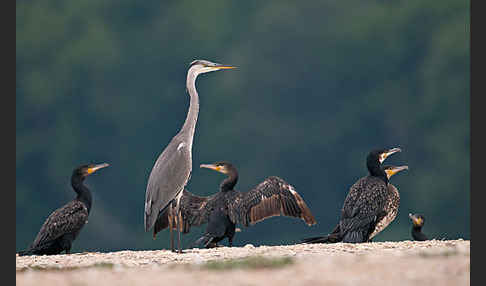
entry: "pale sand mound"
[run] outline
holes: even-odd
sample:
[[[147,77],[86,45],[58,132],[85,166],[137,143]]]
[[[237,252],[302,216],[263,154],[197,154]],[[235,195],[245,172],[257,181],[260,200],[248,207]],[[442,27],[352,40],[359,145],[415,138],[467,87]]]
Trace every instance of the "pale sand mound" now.
[[[356,244],[339,243],[335,244],[308,244],[277,246],[268,246],[222,247],[214,249],[189,249],[180,255],[167,250],[143,251],[123,251],[107,253],[85,253],[65,255],[16,257],[16,285],[167,285],[214,285],[332,285],[470,285],[470,241],[460,239],[446,241],[434,240],[419,242],[406,241],[394,242],[379,242]],[[229,270],[216,270],[206,263],[210,261],[222,261],[258,256],[274,258],[288,257],[292,258],[274,268],[253,267],[246,265]],[[191,266],[174,266],[187,264]]]

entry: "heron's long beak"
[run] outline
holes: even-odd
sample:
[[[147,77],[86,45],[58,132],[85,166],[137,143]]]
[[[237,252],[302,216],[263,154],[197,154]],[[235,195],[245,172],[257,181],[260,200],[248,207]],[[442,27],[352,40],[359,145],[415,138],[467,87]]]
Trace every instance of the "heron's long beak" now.
[[[385,170],[386,173],[388,178],[392,177],[394,175],[399,172],[403,170],[408,170],[408,166],[406,165],[402,166],[393,166]]]
[[[221,169],[223,169],[219,166],[214,165],[216,164],[202,164],[201,163],[200,168],[206,168],[211,169],[216,171],[221,172]]]
[[[401,149],[397,147],[398,148],[394,148],[390,149],[387,151],[381,154],[380,153],[380,157],[379,159],[380,163],[383,163],[387,157],[397,152],[401,152]]]
[[[234,66],[222,65],[218,65],[214,67],[216,70],[225,69],[233,69],[237,67]]]
[[[91,174],[98,170],[102,168],[108,167],[110,165],[107,163],[100,163],[102,164],[97,164],[87,170],[88,174]]]

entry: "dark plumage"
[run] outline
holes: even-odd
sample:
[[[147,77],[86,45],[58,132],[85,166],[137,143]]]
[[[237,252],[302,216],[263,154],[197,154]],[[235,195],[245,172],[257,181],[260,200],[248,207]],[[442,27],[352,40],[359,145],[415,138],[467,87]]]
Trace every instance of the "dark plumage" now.
[[[185,233],[189,232],[191,226],[197,226],[208,223],[205,233],[195,244],[202,244],[206,247],[212,247],[225,238],[228,238],[229,246],[231,246],[235,232],[235,227],[237,223],[248,226],[273,216],[289,216],[301,218],[309,225],[315,224],[316,222],[305,202],[292,186],[279,177],[273,176],[267,178],[250,191],[244,193],[234,190],[238,177],[237,169],[231,164],[226,162],[220,162],[213,164],[202,164],[201,168],[208,168],[229,175],[220,185],[220,191],[208,197],[202,197],[196,196],[185,190],[178,204],[174,201],[173,208],[180,207],[180,216],[176,216],[169,211],[165,214],[168,219],[159,216],[160,221],[169,221],[171,217],[181,220],[181,231]],[[158,231],[170,225],[161,222]],[[156,232],[154,229],[154,237]]]
[[[422,241],[429,240],[427,236],[421,232],[421,230],[425,222],[425,218],[423,215],[419,214],[413,214],[409,213],[409,217],[412,221],[413,224],[411,232],[413,239],[417,241]]]
[[[407,166],[394,167],[390,166],[386,169],[380,165],[389,155],[402,151],[398,148],[391,149],[383,149],[371,151],[367,157],[366,163],[369,175],[361,178],[351,186],[343,205],[340,220],[338,224],[329,235],[304,239],[300,242],[307,243],[323,243],[348,242],[353,243],[366,242],[381,231],[395,218],[399,203],[399,194],[395,187],[389,183],[389,177],[401,170],[408,169]]]
[[[27,250],[19,252],[19,256],[28,255],[44,255],[60,254],[63,250],[69,255],[72,244],[87,221],[92,204],[92,198],[90,190],[83,184],[84,179],[89,175],[99,169],[109,166],[106,162],[102,164],[98,164],[82,165],[74,170],[71,179],[71,184],[74,190],[77,194],[77,197],[60,208],[51,213],[42,226],[34,241]]]

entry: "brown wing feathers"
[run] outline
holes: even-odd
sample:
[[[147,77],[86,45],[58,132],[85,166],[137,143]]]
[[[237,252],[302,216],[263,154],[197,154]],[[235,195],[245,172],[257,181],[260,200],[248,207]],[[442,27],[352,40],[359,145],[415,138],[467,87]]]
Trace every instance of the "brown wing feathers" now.
[[[291,185],[287,185],[289,186],[289,191],[291,192],[295,199],[298,207],[301,212],[300,216],[309,226],[312,225],[316,224],[316,221],[310,210],[307,205],[303,199],[294,189]]]
[[[230,204],[230,215],[236,223],[237,220],[244,225],[253,224],[273,216],[288,216],[297,217],[303,219],[308,225],[312,225],[316,223],[315,219],[303,199],[294,189],[294,188],[282,179],[274,176],[266,179],[256,187],[247,193],[239,193],[239,198],[232,204]]]

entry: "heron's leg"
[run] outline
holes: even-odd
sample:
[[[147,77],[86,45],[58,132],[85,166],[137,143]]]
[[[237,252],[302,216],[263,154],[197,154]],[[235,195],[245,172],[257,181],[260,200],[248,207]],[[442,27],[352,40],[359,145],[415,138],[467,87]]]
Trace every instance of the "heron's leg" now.
[[[233,237],[231,236],[228,237],[229,247],[232,247],[233,245]]]
[[[173,253],[174,251],[174,240],[173,227],[174,223],[173,218],[169,210],[168,220],[169,224],[170,240],[170,248]]]
[[[182,221],[182,217],[180,213],[180,210],[178,210],[178,214],[177,217],[178,221],[177,225],[178,229],[178,253],[182,253],[181,244],[181,235]]]

